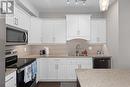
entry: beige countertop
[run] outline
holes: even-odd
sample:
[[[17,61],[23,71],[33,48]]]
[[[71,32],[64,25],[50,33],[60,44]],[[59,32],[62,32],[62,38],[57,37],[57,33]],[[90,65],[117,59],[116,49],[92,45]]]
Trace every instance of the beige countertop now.
[[[87,70],[80,69],[76,70],[77,77],[81,86],[82,87],[130,87],[130,70]]]
[[[60,55],[47,55],[49,56],[43,55],[26,55],[28,56],[20,57],[21,58],[87,58],[98,57],[96,58],[105,57],[112,57],[110,56],[74,56]]]
[[[5,73],[5,77],[6,76],[16,71],[16,69],[9,69],[7,68]]]

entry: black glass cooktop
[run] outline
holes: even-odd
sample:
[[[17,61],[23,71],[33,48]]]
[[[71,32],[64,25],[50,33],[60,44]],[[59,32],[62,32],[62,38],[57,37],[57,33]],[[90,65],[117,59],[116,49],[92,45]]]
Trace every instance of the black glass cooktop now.
[[[18,58],[16,63],[10,64],[12,65],[7,66],[7,68],[18,68],[18,69],[28,65],[30,64],[36,60],[35,58]]]

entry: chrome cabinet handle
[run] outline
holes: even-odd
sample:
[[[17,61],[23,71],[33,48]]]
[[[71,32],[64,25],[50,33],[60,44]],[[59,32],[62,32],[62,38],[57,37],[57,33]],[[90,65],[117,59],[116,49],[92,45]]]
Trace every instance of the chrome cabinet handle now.
[[[18,18],[14,18],[14,24],[17,25],[16,21],[17,19]]]
[[[58,70],[59,66],[58,68],[58,64],[55,64],[55,69]]]
[[[18,25],[18,18],[14,18],[14,24],[17,25]]]
[[[17,25],[19,25],[18,18],[17,19]]]

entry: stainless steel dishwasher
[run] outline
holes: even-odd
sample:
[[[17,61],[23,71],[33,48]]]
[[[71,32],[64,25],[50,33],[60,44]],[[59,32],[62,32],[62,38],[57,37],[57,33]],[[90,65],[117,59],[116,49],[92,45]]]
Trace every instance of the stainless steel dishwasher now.
[[[111,67],[111,57],[93,57],[93,68],[96,69],[110,69]]]

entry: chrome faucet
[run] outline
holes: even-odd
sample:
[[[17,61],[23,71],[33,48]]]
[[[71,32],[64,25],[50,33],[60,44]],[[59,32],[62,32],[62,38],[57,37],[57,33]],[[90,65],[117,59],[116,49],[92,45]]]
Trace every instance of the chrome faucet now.
[[[80,49],[80,44],[77,44],[76,47],[76,56],[80,56],[80,51],[79,53]]]

